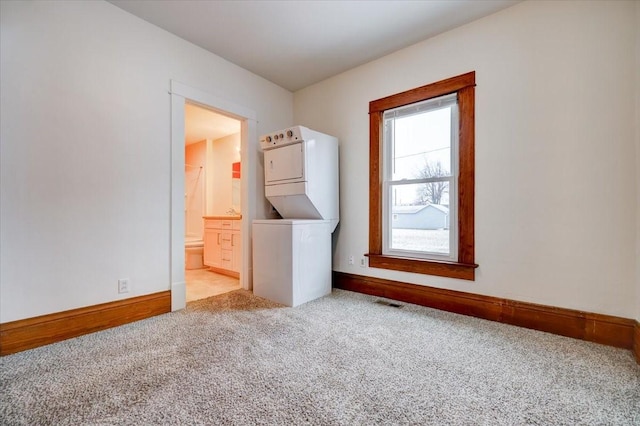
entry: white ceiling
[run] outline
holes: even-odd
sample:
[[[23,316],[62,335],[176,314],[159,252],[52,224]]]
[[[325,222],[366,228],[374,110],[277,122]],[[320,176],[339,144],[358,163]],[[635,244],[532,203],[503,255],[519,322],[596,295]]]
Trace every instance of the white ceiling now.
[[[291,91],[297,90],[443,32],[513,5],[522,0],[355,0],[276,1],[268,0],[223,1],[207,0],[108,0],[113,4],[147,21],[222,57]]]
[[[239,133],[241,129],[241,123],[240,121],[188,103],[185,106],[185,144],[187,145],[209,139],[214,140],[219,139],[228,135]]]

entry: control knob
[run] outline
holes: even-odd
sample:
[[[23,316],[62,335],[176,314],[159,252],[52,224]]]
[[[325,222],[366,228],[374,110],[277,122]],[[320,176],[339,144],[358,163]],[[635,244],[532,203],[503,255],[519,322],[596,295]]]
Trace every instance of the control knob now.
[[[293,132],[292,130],[288,130],[286,134],[287,134],[287,137],[291,138],[293,136]]]

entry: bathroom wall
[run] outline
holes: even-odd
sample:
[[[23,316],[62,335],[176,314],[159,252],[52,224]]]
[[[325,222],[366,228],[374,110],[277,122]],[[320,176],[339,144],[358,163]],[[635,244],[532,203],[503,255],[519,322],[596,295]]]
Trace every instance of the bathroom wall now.
[[[203,221],[202,217],[205,213],[205,192],[207,140],[205,140],[185,146],[185,235],[197,236],[202,239],[203,233]]]
[[[208,214],[213,215],[225,215],[233,207],[232,196],[232,163],[240,161],[240,154],[239,150],[240,138],[240,132],[212,141],[208,169],[211,181],[210,188],[207,193]]]
[[[185,223],[186,235],[197,235],[202,236],[203,230],[203,215],[226,215],[232,206],[232,187],[231,164],[240,161],[241,155],[239,150],[241,138],[240,132],[215,140],[208,139],[185,146],[185,163],[196,166],[202,166],[202,169],[185,166]]]
[[[257,135],[289,126],[293,117],[291,92],[136,17],[104,1],[0,1],[0,323],[164,291],[170,290],[171,226],[171,124],[170,81],[174,80],[256,112]],[[268,210],[261,192],[263,183],[262,166],[258,163],[249,168],[254,174],[249,179],[258,217]],[[130,278],[131,292],[118,295],[117,279]],[[256,139],[246,149],[258,151]]]

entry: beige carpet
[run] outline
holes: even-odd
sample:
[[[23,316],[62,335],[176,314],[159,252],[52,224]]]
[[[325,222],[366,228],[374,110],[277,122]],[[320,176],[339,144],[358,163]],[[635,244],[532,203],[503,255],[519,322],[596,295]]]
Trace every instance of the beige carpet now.
[[[640,425],[640,368],[628,351],[406,304],[396,308],[377,303],[377,298],[336,290],[329,296],[295,308],[281,307],[241,290],[190,304],[188,309],[9,356],[0,359],[0,425],[257,425],[373,425]]]

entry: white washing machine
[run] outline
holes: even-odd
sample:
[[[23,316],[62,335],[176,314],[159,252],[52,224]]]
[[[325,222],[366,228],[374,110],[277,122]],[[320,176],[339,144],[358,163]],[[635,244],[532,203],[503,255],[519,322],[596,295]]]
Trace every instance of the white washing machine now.
[[[282,219],[275,220],[254,220],[253,225],[253,290],[255,295],[289,306],[294,307],[331,293],[332,272],[331,245],[332,223],[326,220]]]
[[[299,126],[286,129],[261,136],[260,145],[264,152],[265,184],[265,196],[284,219],[274,220],[254,220],[252,229],[253,241],[253,290],[255,295],[289,306],[296,306],[331,293],[332,257],[331,235],[339,221],[338,208],[338,140],[334,137]]]

